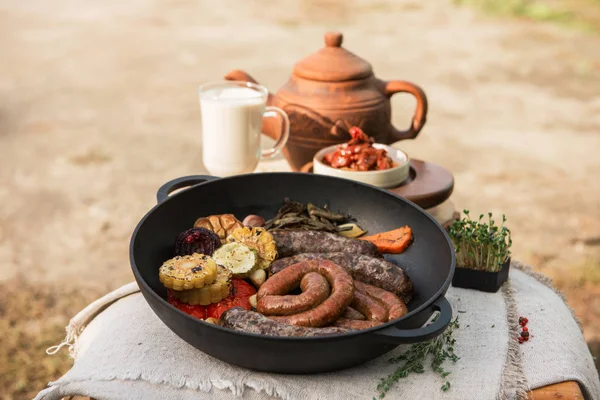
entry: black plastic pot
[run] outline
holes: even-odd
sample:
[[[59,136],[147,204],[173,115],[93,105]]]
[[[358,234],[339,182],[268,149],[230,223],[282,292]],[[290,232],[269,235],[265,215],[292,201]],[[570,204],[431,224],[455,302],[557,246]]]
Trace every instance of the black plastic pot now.
[[[491,272],[487,271],[470,269],[457,266],[452,281],[452,285],[456,287],[474,289],[486,292],[497,292],[508,278],[510,266],[510,256],[499,271],[495,272]]]
[[[451,282],[455,266],[455,255],[449,236],[432,217],[416,205],[387,191],[348,180],[312,174],[292,173],[264,173],[244,175],[220,179],[208,176],[194,176],[175,179],[159,189],[157,196],[159,204],[146,214],[136,228],[131,239],[130,258],[133,273],[143,295],[157,316],[174,332],[197,349],[226,362],[254,370],[283,373],[313,373],[336,370],[356,365],[380,356],[401,344],[426,340],[441,334],[446,328],[452,318],[452,308],[444,296]],[[163,261],[173,256],[173,244],[177,234],[191,227],[198,217],[214,214],[233,213],[239,220],[250,214],[258,214],[268,218],[273,217],[286,197],[305,203],[328,204],[333,209],[343,210],[353,215],[364,228],[374,233],[409,225],[413,229],[414,243],[402,254],[385,257],[403,267],[413,282],[416,294],[408,305],[409,313],[402,318],[371,329],[326,337],[272,337],[241,332],[206,323],[180,311],[166,301],[166,290],[159,281],[158,270]],[[431,325],[423,326],[436,311],[441,314]],[[190,186],[169,197],[173,190]]]

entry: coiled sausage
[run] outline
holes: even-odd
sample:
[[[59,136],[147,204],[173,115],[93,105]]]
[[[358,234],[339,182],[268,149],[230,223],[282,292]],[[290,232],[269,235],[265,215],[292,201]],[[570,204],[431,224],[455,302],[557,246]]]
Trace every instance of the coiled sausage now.
[[[345,311],[342,315],[341,318],[349,319],[354,320],[366,320],[365,316],[355,309],[351,307],[347,307]]]
[[[354,279],[374,285],[397,295],[407,304],[411,299],[413,291],[413,285],[407,274],[398,266],[381,258],[377,258],[361,254],[353,254],[349,252],[337,252],[333,253],[309,253],[301,254],[277,260],[270,266],[270,273],[275,274],[288,267],[301,261],[320,259],[325,259],[330,260],[343,267],[351,274]]]
[[[355,287],[354,298],[350,306],[365,316],[366,320],[372,321],[383,322],[387,322],[388,318],[388,312],[386,308],[382,305],[367,295],[360,292],[356,289],[356,281],[355,283]]]
[[[355,281],[355,287],[358,292],[363,293],[374,299],[383,305],[388,310],[388,320],[390,321],[404,316],[408,311],[406,305],[402,301],[402,300],[392,293],[369,284],[364,283],[359,281]]]
[[[288,292],[294,289],[287,285],[281,285],[278,291],[268,290],[263,290],[262,294],[257,303],[257,310],[264,315],[290,315],[295,314],[312,309],[323,302],[330,294],[329,284],[325,277],[316,272],[310,272],[303,276],[300,282],[300,287],[303,292],[299,295],[280,295]]]
[[[260,288],[257,294],[258,301],[267,296],[276,296],[286,293],[295,288],[303,277],[310,272],[317,272],[325,277],[331,286],[331,295],[321,303],[312,309],[294,315],[282,316],[276,316],[270,317],[277,321],[298,326],[320,327],[330,324],[338,318],[352,302],[354,294],[354,283],[351,277],[345,269],[328,260],[312,260],[301,262],[288,267],[284,270],[268,279]],[[263,307],[269,307],[270,299],[265,299],[262,303]],[[257,311],[262,312],[260,306]]]
[[[364,288],[362,282],[355,281],[355,287],[354,298],[351,305],[358,312],[365,317],[366,320],[358,320],[355,318],[339,318],[334,324],[334,326],[343,327],[353,329],[366,329],[383,324],[388,321],[388,310],[383,305],[383,303],[376,300],[372,297],[360,291],[359,288]]]

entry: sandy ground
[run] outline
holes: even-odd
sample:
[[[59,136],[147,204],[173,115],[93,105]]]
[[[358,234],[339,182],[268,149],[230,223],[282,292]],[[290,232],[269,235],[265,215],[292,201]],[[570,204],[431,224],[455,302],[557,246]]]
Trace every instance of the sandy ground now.
[[[342,30],[346,47],[370,61],[379,77],[410,80],[424,87],[431,105],[427,124],[417,140],[399,144],[414,157],[440,163],[455,173],[456,185],[453,200],[459,207],[481,212],[505,213],[514,234],[513,256],[568,282],[572,268],[583,266],[598,271],[600,259],[600,37],[533,22],[493,19],[467,8],[458,8],[449,1],[256,1],[145,0],[86,2],[71,0],[32,0],[25,2],[0,0],[0,279],[7,281],[20,274],[32,283],[63,284],[102,292],[132,280],[128,260],[128,239],[137,221],[154,203],[155,190],[166,181],[177,176],[203,172],[199,147],[199,113],[195,86],[206,81],[219,79],[232,68],[242,68],[274,91],[285,82],[295,61],[322,46],[325,30]],[[600,325],[600,299],[592,294],[579,313],[587,319],[587,337],[600,336],[591,326]],[[406,127],[414,105],[410,96],[393,99],[394,122]]]

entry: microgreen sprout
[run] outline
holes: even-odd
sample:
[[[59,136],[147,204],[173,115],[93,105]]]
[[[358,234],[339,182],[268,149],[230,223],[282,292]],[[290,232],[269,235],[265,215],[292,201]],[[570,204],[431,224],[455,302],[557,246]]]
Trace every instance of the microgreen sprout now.
[[[492,218],[492,213],[488,213],[486,222],[484,219],[484,214],[480,214],[477,220],[471,218],[468,210],[463,210],[465,217],[456,221],[450,226],[449,233],[455,248],[457,260],[457,266],[465,268],[495,272],[499,271],[510,255],[510,248],[512,244],[511,233],[509,229],[504,225],[506,221],[505,215],[502,215],[502,223],[498,226]]]

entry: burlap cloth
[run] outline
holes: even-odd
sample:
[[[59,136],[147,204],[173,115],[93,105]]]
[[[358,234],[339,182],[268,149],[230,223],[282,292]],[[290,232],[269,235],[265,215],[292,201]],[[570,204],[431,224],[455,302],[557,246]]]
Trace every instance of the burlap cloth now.
[[[208,356],[189,345],[169,330],[153,313],[133,282],[92,304],[75,317],[67,329],[67,339],[62,345],[68,347],[75,361],[72,369],[37,395],[36,399],[50,400],[69,395],[80,395],[103,399],[225,399],[236,397],[246,399],[370,399],[375,396],[378,380],[396,369],[386,361],[408,347],[403,346],[367,364],[334,373],[311,375],[281,375],[255,372],[230,365]],[[386,396],[390,399],[510,399],[523,397],[528,390],[567,380],[578,381],[587,399],[600,399],[600,385],[593,361],[580,329],[569,308],[546,280],[514,261],[510,274],[510,279],[499,292],[492,294],[450,287],[447,297],[460,321],[460,328],[455,331],[456,344],[455,351],[462,358],[455,364],[448,362],[445,368],[450,372],[451,389],[446,392],[440,390],[444,380],[426,368],[425,374],[412,374],[400,380]],[[516,342],[518,327],[515,323],[519,315],[528,316],[531,340],[521,345]]]

